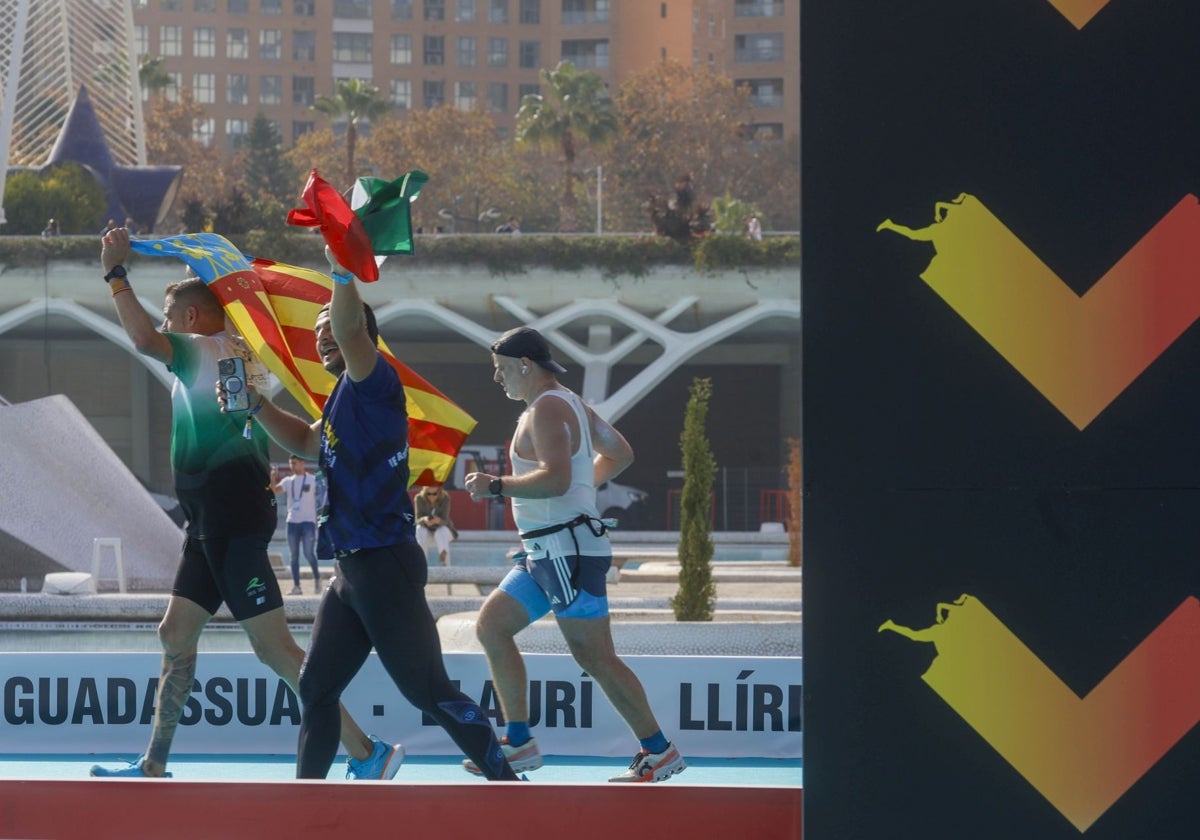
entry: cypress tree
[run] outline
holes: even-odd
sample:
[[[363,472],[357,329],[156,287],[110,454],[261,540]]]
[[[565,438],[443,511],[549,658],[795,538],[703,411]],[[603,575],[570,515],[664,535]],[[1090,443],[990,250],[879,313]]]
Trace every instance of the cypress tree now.
[[[789,451],[788,474],[788,518],[787,525],[789,541],[788,565],[797,567],[801,566],[802,556],[801,528],[802,522],[802,453],[800,439],[790,437],[787,441]]]
[[[714,551],[710,530],[712,494],[716,465],[705,430],[705,424],[711,390],[711,379],[695,378],[691,386],[680,443],[684,480],[681,498],[679,556],[680,563],[679,590],[671,601],[676,621],[712,621],[715,606],[716,589],[712,579],[711,561]]]

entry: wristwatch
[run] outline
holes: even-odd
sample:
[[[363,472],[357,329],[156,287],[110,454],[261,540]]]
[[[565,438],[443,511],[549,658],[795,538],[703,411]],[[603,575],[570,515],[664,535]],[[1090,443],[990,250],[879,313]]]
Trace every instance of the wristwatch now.
[[[489,494],[497,497],[502,496],[503,489],[502,478],[498,477],[491,480],[489,484]]]
[[[127,271],[123,265],[115,265],[104,277],[105,282],[110,282],[114,279],[119,278],[127,278]]]

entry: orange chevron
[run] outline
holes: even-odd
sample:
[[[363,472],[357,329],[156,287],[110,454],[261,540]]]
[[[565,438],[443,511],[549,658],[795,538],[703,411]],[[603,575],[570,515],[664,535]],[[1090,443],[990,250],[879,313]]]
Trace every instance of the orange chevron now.
[[[878,630],[891,630],[915,641],[934,643],[938,653],[922,679],[1081,832],[1086,830],[1200,721],[1200,602],[1190,596],[1085,697],[1081,699],[981,602],[966,594],[952,604],[938,604],[934,626],[916,631],[887,620]]]
[[[936,203],[934,223],[918,230],[886,220],[876,230],[891,230],[912,240],[932,242],[937,254],[920,277],[1080,430],[1086,427],[1200,316],[1200,202],[1188,194],[1080,298],[975,197],[963,193],[954,201]]]
[[[1048,0],[1052,5],[1078,29],[1082,29],[1102,8],[1108,4],[1109,0]]]

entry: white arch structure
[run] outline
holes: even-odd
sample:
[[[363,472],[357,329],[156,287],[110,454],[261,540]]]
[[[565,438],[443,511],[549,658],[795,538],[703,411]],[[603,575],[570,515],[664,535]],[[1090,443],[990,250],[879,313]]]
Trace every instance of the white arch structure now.
[[[496,296],[494,301],[521,322],[542,332],[561,353],[584,367],[583,397],[602,417],[615,422],[667,376],[699,352],[762,320],[779,317],[795,319],[799,329],[800,303],[794,300],[761,300],[698,331],[683,332],[667,325],[697,302],[696,295],[682,297],[653,318],[612,299],[579,299],[545,315],[536,315],[524,304],[508,296]],[[168,391],[174,378],[162,365],[137,353],[120,325],[68,299],[50,297],[32,300],[0,315],[0,335],[27,321],[48,315],[64,316],[130,352]],[[487,349],[497,333],[431,300],[419,299],[389,303],[375,308],[377,323],[384,324],[402,317],[423,316]],[[611,368],[648,341],[661,346],[661,353],[615,393],[607,393]],[[582,345],[563,332],[565,327],[582,321],[589,332],[589,346]],[[157,320],[161,312],[158,305],[139,295],[139,303]],[[620,324],[630,332],[612,345],[611,323]],[[269,393],[274,397],[283,387],[273,376]]]
[[[47,297],[34,300],[0,314],[0,335],[28,321],[45,316],[54,315],[71,319],[122,348],[133,356],[165,387],[170,390],[174,378],[163,365],[154,360],[137,353],[123,328],[117,323],[94,312],[69,299]],[[139,303],[157,320],[162,314],[161,305],[152,303],[142,296],[138,296]]]
[[[562,353],[584,367],[583,398],[603,417],[614,423],[676,368],[701,351],[761,320],[778,317],[800,319],[800,302],[792,300],[761,300],[700,330],[687,332],[670,329],[669,324],[698,301],[697,295],[684,296],[652,319],[613,299],[579,299],[545,315],[538,316],[515,298],[498,295],[491,299],[523,323],[542,332]],[[382,325],[400,317],[422,315],[487,349],[495,339],[497,333],[431,300],[405,300],[375,308],[376,321]],[[648,341],[658,344],[663,353],[614,393],[607,393],[611,368]],[[589,346],[582,345],[563,332],[563,327],[584,320],[589,336]],[[613,345],[610,341],[612,322],[630,329],[629,334]]]

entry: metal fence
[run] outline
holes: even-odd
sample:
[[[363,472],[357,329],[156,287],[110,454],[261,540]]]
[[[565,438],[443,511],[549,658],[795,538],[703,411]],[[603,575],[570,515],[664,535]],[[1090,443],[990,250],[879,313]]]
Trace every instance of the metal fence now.
[[[714,531],[761,531],[763,522],[787,522],[787,477],[784,469],[745,467],[720,467],[717,472],[712,489],[710,509],[710,525]],[[661,482],[640,488],[649,494],[647,500],[620,517],[622,530],[678,530],[680,522],[680,500],[683,484],[682,471],[668,471]]]

